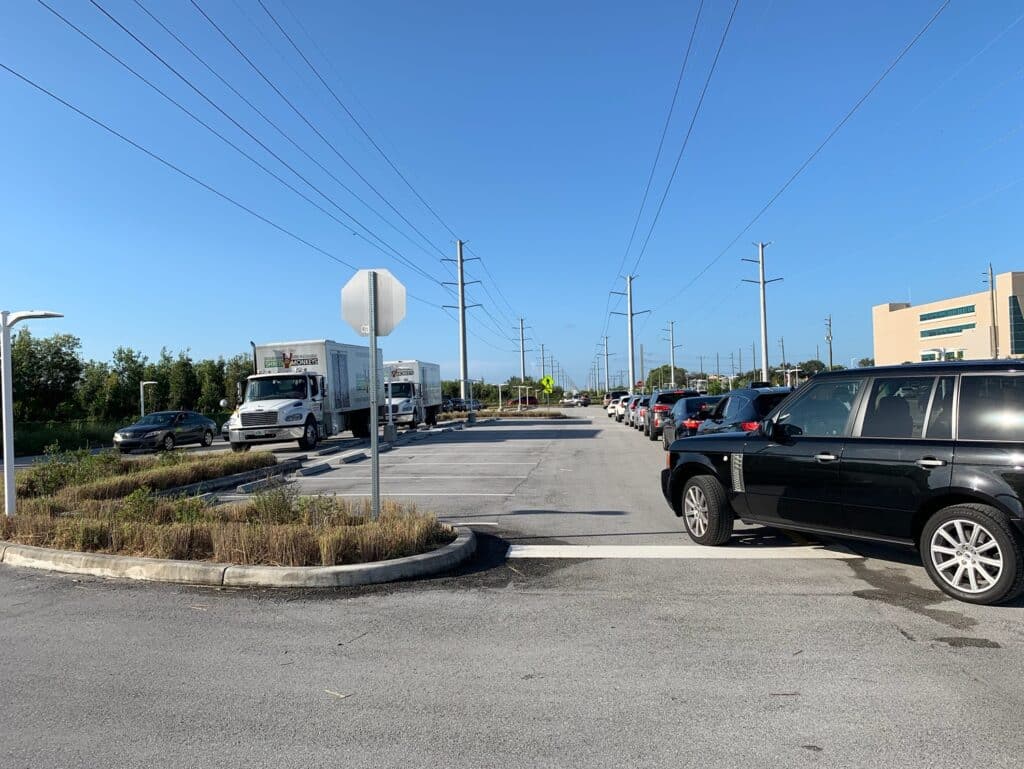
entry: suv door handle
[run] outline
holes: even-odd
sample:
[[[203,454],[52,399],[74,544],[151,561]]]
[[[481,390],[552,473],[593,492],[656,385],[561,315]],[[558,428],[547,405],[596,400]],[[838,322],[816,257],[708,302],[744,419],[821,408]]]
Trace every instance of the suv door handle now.
[[[838,456],[828,452],[813,455],[815,460],[820,463],[826,463],[833,462],[838,460]]]
[[[931,468],[943,466],[947,463],[943,460],[938,459],[931,457],[926,457],[916,461],[916,463],[919,467],[926,468]]]

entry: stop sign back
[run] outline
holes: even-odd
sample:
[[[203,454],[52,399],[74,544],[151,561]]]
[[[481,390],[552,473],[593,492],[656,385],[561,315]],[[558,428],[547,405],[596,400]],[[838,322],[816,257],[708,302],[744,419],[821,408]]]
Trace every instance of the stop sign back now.
[[[348,281],[341,291],[341,310],[343,319],[361,336],[369,336],[370,329],[369,302],[369,274],[374,271],[377,275],[376,332],[379,336],[388,336],[404,317],[406,312],[406,288],[387,269],[377,268],[372,270],[362,268]]]

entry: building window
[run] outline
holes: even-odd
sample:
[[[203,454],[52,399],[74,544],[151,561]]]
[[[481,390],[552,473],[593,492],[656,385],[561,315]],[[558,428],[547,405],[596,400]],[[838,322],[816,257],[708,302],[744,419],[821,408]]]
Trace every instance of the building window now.
[[[1024,354],[1024,316],[1018,297],[1010,295],[1009,300],[1011,354]]]
[[[919,319],[922,322],[957,316],[961,315],[972,314],[975,312],[975,305],[969,305],[937,311],[920,314]]]
[[[930,362],[935,361],[937,357],[935,353],[926,353],[921,355],[921,362]]]
[[[919,335],[923,338],[933,337],[947,335],[956,334],[966,330],[975,329],[976,323],[968,323],[955,326],[951,326],[932,329],[921,330]]]

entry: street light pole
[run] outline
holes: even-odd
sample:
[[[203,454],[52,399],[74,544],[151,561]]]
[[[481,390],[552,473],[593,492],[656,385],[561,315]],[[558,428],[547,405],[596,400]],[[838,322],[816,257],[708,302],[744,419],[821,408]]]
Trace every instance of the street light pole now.
[[[4,498],[6,516],[11,518],[15,513],[16,498],[15,489],[13,403],[13,368],[11,358],[11,329],[20,321],[30,319],[61,318],[62,314],[49,311],[28,311],[12,312],[4,310],[0,312],[0,370],[2,370],[2,382],[0,382],[0,399],[2,403],[3,432]]]
[[[143,418],[146,415],[144,395],[144,390],[145,386],[159,384],[155,381],[140,381],[140,413]]]

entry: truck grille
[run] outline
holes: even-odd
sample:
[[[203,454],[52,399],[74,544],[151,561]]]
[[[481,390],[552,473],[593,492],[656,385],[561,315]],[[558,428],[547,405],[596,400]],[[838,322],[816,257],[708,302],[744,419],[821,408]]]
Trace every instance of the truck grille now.
[[[277,412],[271,411],[269,412],[243,412],[241,415],[241,423],[243,427],[258,426],[272,426],[277,424]]]

